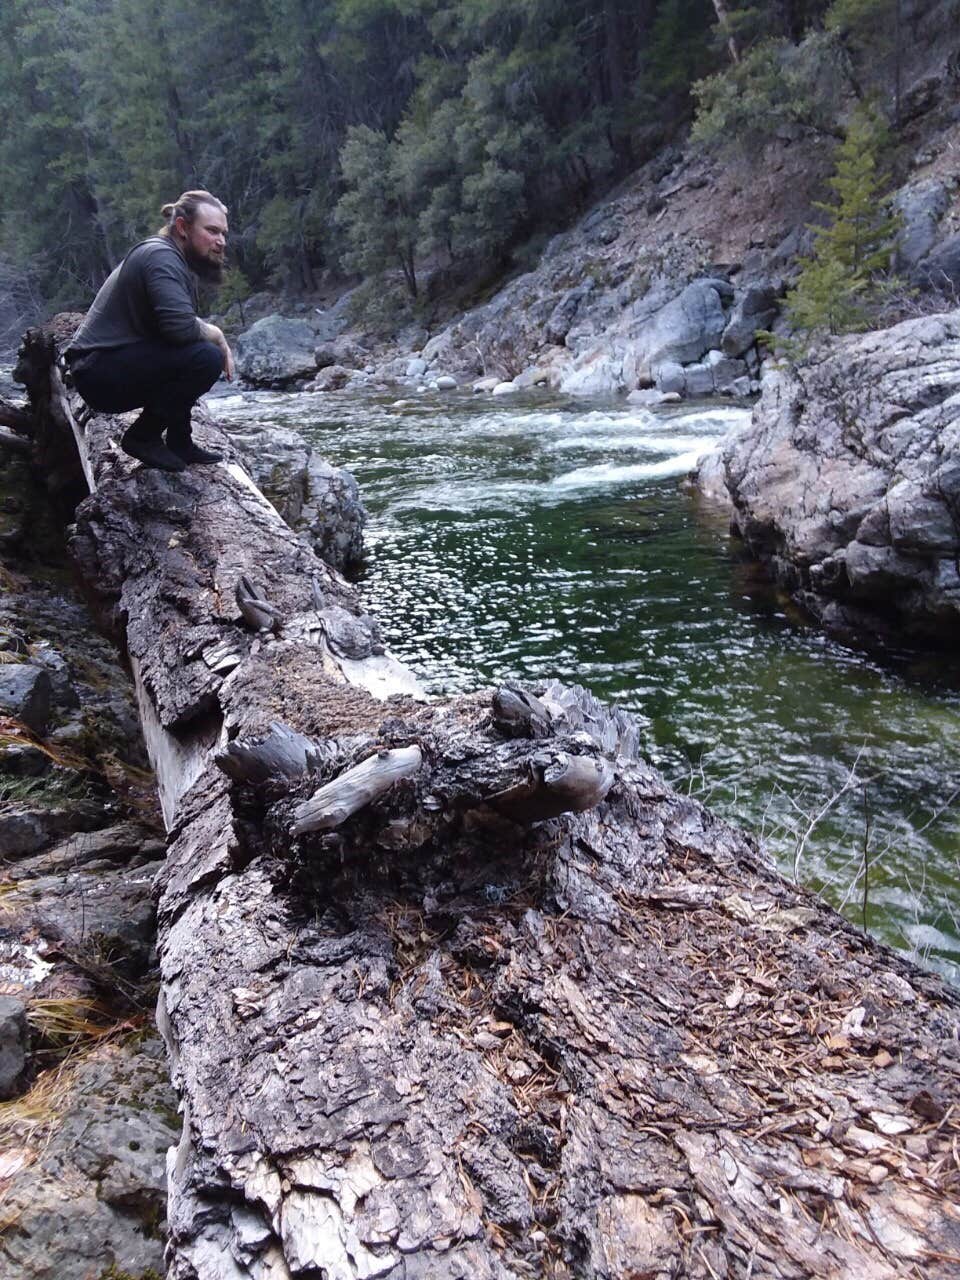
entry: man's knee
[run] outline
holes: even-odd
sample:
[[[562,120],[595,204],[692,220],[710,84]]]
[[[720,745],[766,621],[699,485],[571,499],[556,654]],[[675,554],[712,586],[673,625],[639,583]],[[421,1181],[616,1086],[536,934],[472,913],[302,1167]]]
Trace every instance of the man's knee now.
[[[200,341],[190,344],[189,355],[189,365],[191,372],[196,374],[198,381],[205,382],[207,387],[212,386],[217,380],[223,369],[223,358],[220,349],[210,342]]]

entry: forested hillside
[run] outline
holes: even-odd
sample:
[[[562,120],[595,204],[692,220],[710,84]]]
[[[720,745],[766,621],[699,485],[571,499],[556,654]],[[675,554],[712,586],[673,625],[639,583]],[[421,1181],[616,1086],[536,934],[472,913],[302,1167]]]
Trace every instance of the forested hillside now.
[[[234,224],[232,294],[251,288],[313,289],[324,271],[394,272],[410,298],[418,295],[424,263],[462,281],[496,274],[531,236],[556,229],[695,119],[694,138],[706,145],[750,146],[761,136],[785,127],[835,140],[842,136],[851,98],[871,101],[895,132],[903,115],[903,68],[915,26],[934,7],[955,22],[960,5],[908,0],[575,0],[248,0],[198,6],[172,0],[6,0],[0,9],[0,102],[7,126],[0,141],[0,282],[22,307],[82,304],[133,239],[154,229],[160,205],[186,187],[208,186],[229,204]]]

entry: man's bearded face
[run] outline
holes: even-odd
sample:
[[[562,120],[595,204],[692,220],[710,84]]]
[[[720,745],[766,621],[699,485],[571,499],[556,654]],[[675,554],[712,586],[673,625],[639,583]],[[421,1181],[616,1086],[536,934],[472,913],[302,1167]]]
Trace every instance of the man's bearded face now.
[[[222,283],[225,271],[225,255],[228,230],[226,215],[214,205],[200,204],[192,224],[178,219],[177,227],[181,234],[181,243],[186,260],[191,269],[203,280],[216,284]]]

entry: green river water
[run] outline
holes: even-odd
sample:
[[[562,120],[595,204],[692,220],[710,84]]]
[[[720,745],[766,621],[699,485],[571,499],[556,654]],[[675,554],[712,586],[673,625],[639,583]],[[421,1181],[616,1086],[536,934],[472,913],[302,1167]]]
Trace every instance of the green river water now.
[[[719,403],[652,411],[616,403],[583,403],[540,394],[529,398],[420,395],[405,409],[380,396],[248,393],[216,399],[216,413],[235,422],[269,420],[303,431],[327,459],[354,471],[371,517],[366,538],[370,561],[360,587],[390,646],[433,692],[472,689],[509,678],[573,680],[638,714],[646,724],[646,752],[671,781],[755,833],[779,864],[888,942],[956,980],[960,979],[960,694],[932,663],[879,662],[831,641],[786,611],[726,533],[726,521],[680,484],[699,454],[748,420],[749,410]]]

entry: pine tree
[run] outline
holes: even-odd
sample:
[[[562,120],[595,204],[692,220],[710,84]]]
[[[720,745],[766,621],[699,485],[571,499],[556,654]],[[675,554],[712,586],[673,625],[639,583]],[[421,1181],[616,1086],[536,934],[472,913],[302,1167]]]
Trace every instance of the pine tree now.
[[[886,134],[875,115],[864,109],[856,113],[836,154],[836,170],[828,183],[837,198],[815,204],[827,217],[825,224],[814,227],[814,248],[810,257],[803,260],[796,286],[787,294],[787,314],[794,327],[808,334],[821,333],[837,334],[867,327],[871,304],[875,302],[883,284],[890,284],[889,268],[900,221],[889,213],[890,197],[882,193],[888,179],[878,169],[878,159]]]

